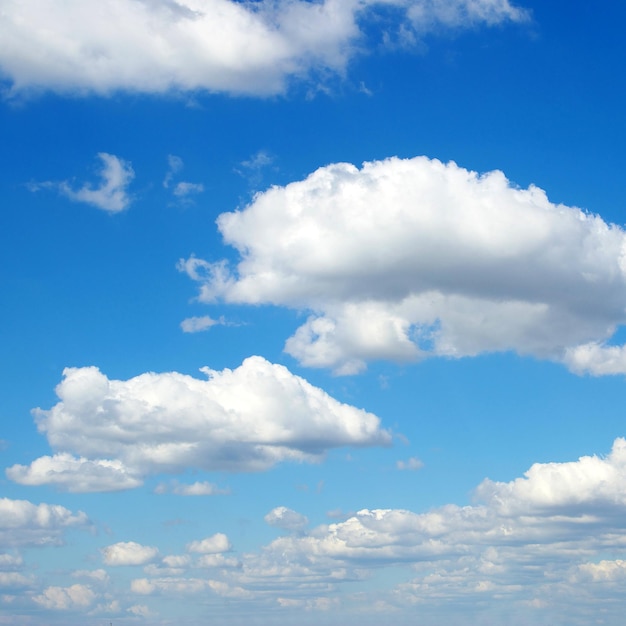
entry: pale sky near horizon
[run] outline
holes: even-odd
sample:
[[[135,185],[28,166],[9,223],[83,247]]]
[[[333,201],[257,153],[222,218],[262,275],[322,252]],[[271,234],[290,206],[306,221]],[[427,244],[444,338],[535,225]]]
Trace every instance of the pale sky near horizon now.
[[[0,397],[0,624],[23,626],[266,624],[352,624],[621,626],[626,605],[626,436],[623,406],[626,365],[626,239],[623,147],[626,143],[623,26],[626,7],[617,0],[588,3],[493,0],[185,0],[0,0],[0,330],[2,390]]]

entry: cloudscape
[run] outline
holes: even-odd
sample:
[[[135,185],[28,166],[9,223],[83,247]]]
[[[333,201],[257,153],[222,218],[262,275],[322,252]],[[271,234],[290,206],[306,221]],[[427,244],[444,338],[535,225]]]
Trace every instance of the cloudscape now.
[[[0,1],[1,220],[2,345],[0,411],[0,623],[15,626],[161,626],[334,624],[621,626],[626,603],[626,434],[622,407],[626,369],[626,192],[623,185],[626,92],[618,79],[626,58],[621,30],[626,8],[612,1],[596,6],[517,0],[110,0],[98,2]]]

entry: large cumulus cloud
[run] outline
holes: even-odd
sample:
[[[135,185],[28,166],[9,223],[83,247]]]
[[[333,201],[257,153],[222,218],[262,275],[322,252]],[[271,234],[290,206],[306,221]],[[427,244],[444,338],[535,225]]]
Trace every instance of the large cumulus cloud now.
[[[50,89],[60,92],[108,94],[116,89],[154,93],[170,90],[196,90],[264,95],[283,92],[290,77],[304,78],[315,72],[341,73],[350,59],[357,53],[363,36],[361,24],[373,11],[395,8],[397,21],[389,29],[414,36],[437,27],[457,28],[527,19],[527,14],[504,0],[454,0],[443,3],[424,0],[271,0],[252,1],[218,0],[101,0],[97,2],[62,0],[52,3],[45,0],[4,1],[0,18],[0,72],[9,79],[13,94],[32,89]],[[381,40],[390,35],[381,33]]]
[[[420,157],[409,159],[392,158],[363,164],[362,169],[342,162],[321,168],[303,180],[259,193],[245,209],[220,215],[217,222],[225,242],[237,249],[240,259],[235,268],[225,261],[209,262],[192,256],[179,266],[200,283],[200,299],[206,302],[282,305],[310,312],[310,317],[286,343],[286,350],[306,366],[331,367],[339,373],[355,373],[371,359],[415,360],[431,356],[462,357],[497,351],[510,351],[563,362],[574,371],[596,374],[626,372],[624,349],[604,344],[626,320],[626,239],[624,230],[580,209],[550,202],[544,191],[534,186],[522,190],[509,182],[502,172],[494,171],[480,175],[451,163]]]
[[[215,371],[204,368],[205,380],[174,372],[160,374],[146,373],[126,381],[110,380],[95,367],[67,368],[56,391],[61,401],[51,409],[34,411],[39,431],[44,433],[56,454],[37,459],[30,466],[16,465],[7,469],[7,477],[22,484],[53,484],[70,491],[105,491],[136,487],[147,474],[182,472],[189,467],[203,470],[260,471],[286,460],[313,462],[320,460],[327,451],[335,447],[387,445],[391,435],[380,427],[380,420],[373,414],[339,402],[282,366],[270,363],[261,357],[250,357],[234,370]]]

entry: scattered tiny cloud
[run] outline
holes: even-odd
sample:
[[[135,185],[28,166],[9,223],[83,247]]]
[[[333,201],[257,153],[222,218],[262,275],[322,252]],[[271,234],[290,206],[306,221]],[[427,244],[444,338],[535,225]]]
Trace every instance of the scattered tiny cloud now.
[[[410,457],[407,461],[399,460],[396,463],[396,468],[399,470],[409,470],[414,471],[423,468],[424,464],[421,460],[416,457]]]
[[[128,192],[128,187],[135,177],[135,173],[130,163],[114,155],[102,151],[97,155],[102,164],[97,172],[100,179],[99,185],[94,186],[90,181],[77,188],[67,180],[58,182],[50,181],[28,183],[27,188],[34,193],[43,189],[52,189],[57,191],[74,202],[85,203],[110,213],[118,213],[125,210],[131,203],[132,199]]]

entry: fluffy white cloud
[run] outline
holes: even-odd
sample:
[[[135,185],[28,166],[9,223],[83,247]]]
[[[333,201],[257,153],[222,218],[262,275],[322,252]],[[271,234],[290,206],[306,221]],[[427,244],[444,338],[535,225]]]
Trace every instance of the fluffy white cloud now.
[[[45,589],[41,595],[32,597],[34,601],[47,609],[60,610],[64,610],[87,607],[93,603],[97,596],[88,586],[77,584],[67,587],[51,586]]]
[[[62,453],[52,456],[44,456],[32,462],[30,466],[14,465],[6,470],[7,477],[20,484],[27,485],[35,485],[52,484],[70,492],[103,491],[115,491],[133,488],[142,485],[142,480],[132,475],[128,469],[118,460],[87,459],[83,457],[77,458],[67,453]]]
[[[419,157],[365,163],[361,169],[344,162],[323,167],[301,181],[259,193],[245,209],[220,215],[216,221],[226,243],[236,248],[241,259],[234,269],[225,261],[210,263],[194,257],[180,263],[180,268],[201,283],[200,300],[246,304],[276,304],[311,312],[310,317],[286,343],[286,351],[308,366],[332,368],[341,375],[358,372],[372,359],[411,361],[431,356],[462,357],[488,352],[513,350],[520,354],[561,361],[575,371],[589,371],[596,374],[626,372],[623,349],[605,345],[619,325],[626,323],[626,235],[622,229],[576,208],[551,203],[540,188],[515,188],[499,170],[481,175],[455,165]]]
[[[195,183],[187,182],[183,181],[176,184],[173,193],[176,197],[181,198],[185,198],[191,195],[201,193],[205,190],[203,184],[199,183]]]
[[[59,191],[73,201],[86,203],[111,213],[115,213],[125,210],[131,202],[127,189],[135,175],[131,165],[117,156],[102,152],[97,155],[102,162],[102,167],[99,173],[102,180],[100,186],[95,188],[89,182],[78,189],[73,189],[67,180],[58,185]]]
[[[307,517],[293,510],[283,506],[273,508],[264,518],[265,522],[270,525],[290,531],[300,531],[308,525],[309,521]]]
[[[105,564],[112,566],[141,565],[145,564],[154,559],[158,554],[158,549],[151,546],[144,546],[135,542],[120,542],[106,547],[101,550]]]
[[[390,28],[403,35],[404,42],[429,30],[443,27],[460,28],[527,19],[527,13],[510,5],[509,0],[455,0],[442,3],[429,0],[264,0],[253,2],[239,2],[232,0],[102,0],[96,3],[86,3],[81,0],[62,0],[53,4],[39,0],[4,3],[0,23],[0,71],[10,82],[10,93],[47,89],[63,92],[107,94],[119,90],[156,93],[168,90],[196,90],[267,95],[284,91],[290,77],[304,78],[319,70],[340,73],[362,44],[361,25],[372,13],[391,5],[397,9],[398,23]],[[388,31],[379,35],[382,40],[400,36]]]
[[[152,473],[179,472],[191,467],[207,470],[260,471],[287,460],[316,462],[321,459],[326,451],[334,447],[388,445],[391,439],[390,434],[380,428],[380,420],[372,414],[337,401],[280,365],[272,364],[260,357],[250,357],[234,370],[215,371],[204,368],[208,381],[177,373],[146,373],[126,381],[110,380],[95,367],[68,368],[56,390],[60,400],[51,410],[34,410],[39,431],[45,433],[52,448],[60,452],[56,456],[37,459],[28,467],[17,465],[7,469],[7,477],[29,484],[53,484],[76,491],[128,488],[136,485],[138,478]],[[80,459],[71,459],[70,454],[80,455]],[[115,460],[103,462],[102,456]]]
[[[75,513],[59,505],[41,504],[37,505],[25,500],[14,500],[6,498],[0,498],[0,544],[4,547],[13,547],[21,545],[37,545],[60,544],[63,534],[67,529],[74,528],[87,527],[90,523],[85,513],[81,512]]]
[[[226,535],[222,533],[216,533],[216,534],[199,541],[192,541],[187,547],[187,551],[192,553],[209,554],[215,554],[229,551],[231,547],[230,541]]]

